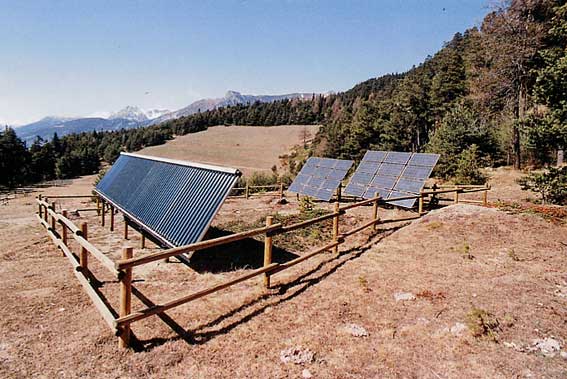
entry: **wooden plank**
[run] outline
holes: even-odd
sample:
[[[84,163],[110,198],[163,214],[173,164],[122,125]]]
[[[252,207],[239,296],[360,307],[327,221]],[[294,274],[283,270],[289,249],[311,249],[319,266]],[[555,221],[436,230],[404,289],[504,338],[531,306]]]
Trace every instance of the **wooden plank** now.
[[[272,275],[278,272],[280,272],[313,257],[326,251],[331,250],[343,243],[344,239],[340,236],[337,241],[335,241],[324,246],[318,248],[304,255],[297,258],[281,264],[280,264],[272,270]]]
[[[48,233],[53,240],[55,237],[56,244],[63,252],[67,257],[73,267],[73,272],[83,287],[85,291],[90,298],[94,305],[110,328],[115,332],[116,331],[115,322],[115,318],[113,312],[115,313],[102,299],[96,289],[92,287],[85,275],[81,271],[77,260],[68,247],[62,244],[60,240],[57,239],[55,235],[48,230]]]
[[[58,221],[70,230],[72,233],[77,234],[77,233],[80,234],[81,233],[81,229],[76,226],[72,221],[68,219],[66,215],[58,215]]]
[[[162,313],[167,310],[195,300],[210,294],[224,289],[262,274],[269,271],[273,271],[275,267],[280,265],[277,263],[273,263],[269,266],[260,268],[252,271],[235,279],[222,283],[204,290],[199,291],[165,303],[133,312],[127,316],[119,318],[115,320],[115,326],[119,327],[120,326],[132,323],[151,316],[155,314]]]
[[[96,196],[92,195],[44,195],[47,197],[55,199],[63,199],[82,198],[93,198]]]
[[[367,228],[376,224],[377,223],[381,222],[381,221],[377,219],[373,219],[356,228],[350,230],[341,234],[342,239],[357,233]]]
[[[332,219],[338,215],[341,215],[345,213],[344,211],[339,211],[339,213],[331,213],[315,218],[289,225],[283,226],[282,225],[281,229],[270,232],[271,235],[276,235],[285,233],[299,229],[301,229],[314,224],[327,220]]]
[[[88,250],[90,254],[91,254],[106,268],[115,275],[118,275],[118,272],[113,261],[80,235],[74,234],[74,238],[80,246]]]
[[[182,254],[200,250],[241,240],[258,235],[275,231],[281,228],[283,224],[279,223],[268,227],[259,228],[209,240],[202,241],[192,244],[152,253],[139,257],[126,260],[121,260],[115,263],[115,269],[121,269],[142,265],[151,262]]]

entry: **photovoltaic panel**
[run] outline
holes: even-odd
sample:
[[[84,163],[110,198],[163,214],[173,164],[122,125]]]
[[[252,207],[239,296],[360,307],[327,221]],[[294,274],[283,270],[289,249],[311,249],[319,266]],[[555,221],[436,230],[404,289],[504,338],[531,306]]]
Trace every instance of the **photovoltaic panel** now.
[[[423,186],[423,181],[419,181],[411,180],[403,178],[400,178],[392,189],[399,191],[403,191],[413,193],[419,193],[421,190]]]
[[[347,160],[342,160],[327,158],[311,157],[306,162],[289,188],[289,191],[319,199],[324,201],[328,201],[332,198],[333,194],[352,166],[353,161]]]
[[[409,165],[418,166],[427,166],[433,168],[436,164],[439,158],[439,154],[437,154],[418,153],[413,155],[409,162]]]
[[[384,160],[384,162],[404,165],[407,164],[413,153],[397,152],[389,152]]]
[[[240,176],[239,170],[188,162],[171,160],[134,154],[121,153],[118,159],[97,185],[94,191],[100,196],[122,212],[131,224],[144,231],[165,247],[174,247],[194,243],[202,239],[212,220]]]
[[[402,207],[408,208],[412,208],[414,205],[416,201],[416,199],[406,199],[404,200],[398,200],[390,202],[388,203],[390,204]],[[396,198],[414,195],[415,194],[410,193],[406,193],[397,191],[392,191],[387,198],[388,199]]]
[[[364,156],[363,161],[374,162],[382,162],[386,156],[388,152],[380,151],[373,151],[369,150],[365,153],[365,158]]]
[[[439,158],[438,154],[374,151],[367,151],[363,159],[345,189],[345,193],[356,197],[373,198],[378,193],[385,199],[419,194]],[[413,207],[416,198],[391,202],[392,204],[404,207]]]
[[[403,171],[405,167],[404,165],[400,164],[395,164],[391,163],[383,162],[379,168],[377,172],[378,175],[383,176],[391,176],[396,177],[400,176]]]
[[[403,178],[426,179],[430,176],[433,167],[419,166],[413,166],[407,165],[402,175]]]

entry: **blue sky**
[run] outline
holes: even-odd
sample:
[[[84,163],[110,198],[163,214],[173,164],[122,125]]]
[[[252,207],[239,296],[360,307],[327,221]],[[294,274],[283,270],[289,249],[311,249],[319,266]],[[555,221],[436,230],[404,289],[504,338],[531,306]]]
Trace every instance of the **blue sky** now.
[[[320,1],[316,0],[138,1],[17,1],[0,0],[0,123],[21,123],[33,121],[47,115],[92,115],[115,111],[127,105],[135,105],[145,108],[162,107],[175,110],[203,97],[221,97],[229,89],[252,94],[279,94],[293,92],[321,92],[346,90],[358,82],[390,72],[401,72],[422,61],[429,54],[433,54],[455,33],[480,23],[488,8],[488,0],[430,0]]]

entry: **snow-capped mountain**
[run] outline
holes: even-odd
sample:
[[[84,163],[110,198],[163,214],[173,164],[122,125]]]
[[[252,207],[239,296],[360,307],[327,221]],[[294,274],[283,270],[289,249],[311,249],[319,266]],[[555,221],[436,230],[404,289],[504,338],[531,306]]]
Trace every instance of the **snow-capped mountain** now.
[[[243,104],[251,104],[255,102],[272,102],[287,99],[312,99],[313,93],[296,93],[280,95],[244,95],[236,91],[228,91],[223,98],[203,99],[194,102],[187,106],[176,111],[161,109],[144,110],[136,106],[128,106],[116,112],[112,113],[107,117],[73,117],[46,117],[36,122],[15,128],[17,134],[30,145],[37,135],[46,140],[50,139],[55,132],[60,136],[73,133],[78,133],[90,131],[109,131],[134,128],[150,125],[155,125],[165,121],[191,115],[198,112],[203,112],[221,107]]]
[[[163,109],[157,109],[143,110],[136,106],[126,106],[126,107],[116,112],[111,114],[107,119],[125,119],[134,121],[143,122],[157,118],[172,111]]]
[[[206,99],[202,99],[194,102],[187,106],[176,111],[167,113],[151,121],[150,124],[158,124],[165,121],[191,115],[199,112],[203,112],[214,109],[227,106],[232,106],[240,104],[251,104],[255,102],[272,102],[287,99],[293,99],[297,98],[302,99],[311,99],[314,93],[296,93],[280,95],[246,95],[236,91],[229,90],[223,98]]]

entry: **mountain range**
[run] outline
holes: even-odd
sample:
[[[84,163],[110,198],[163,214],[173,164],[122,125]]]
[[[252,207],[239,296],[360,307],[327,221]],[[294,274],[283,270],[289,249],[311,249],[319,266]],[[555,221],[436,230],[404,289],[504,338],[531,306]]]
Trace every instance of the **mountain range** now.
[[[222,98],[211,98],[198,100],[185,107],[175,111],[160,109],[143,110],[136,106],[127,106],[105,118],[101,117],[61,117],[49,116],[35,122],[17,127],[16,132],[20,138],[30,145],[37,136],[48,141],[56,132],[59,136],[96,130],[101,131],[109,131],[133,128],[150,125],[155,125],[170,120],[222,107],[259,102],[272,102],[287,99],[300,99],[308,100],[312,98],[313,93],[296,93],[280,95],[245,95],[238,92],[229,90]]]

